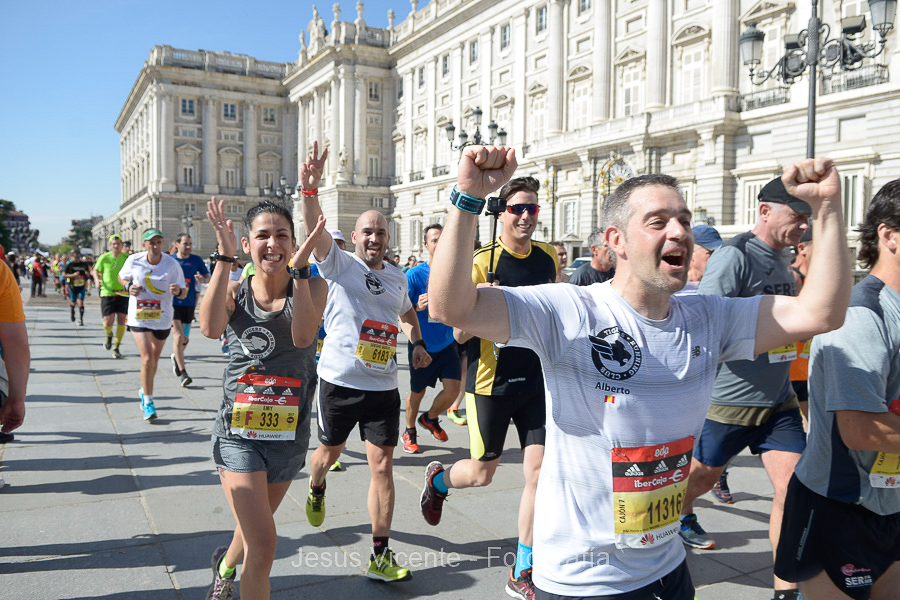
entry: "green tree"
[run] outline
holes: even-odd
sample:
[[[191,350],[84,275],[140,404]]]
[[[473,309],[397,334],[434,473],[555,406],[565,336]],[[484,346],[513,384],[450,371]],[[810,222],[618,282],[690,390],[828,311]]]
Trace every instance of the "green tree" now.
[[[80,250],[82,248],[88,248],[92,247],[92,231],[91,227],[75,227],[70,237],[70,241],[72,245],[76,250]]]
[[[9,250],[12,246],[11,233],[7,225],[10,211],[15,210],[15,206],[13,202],[6,200],[0,199],[0,244],[2,244],[5,249]]]

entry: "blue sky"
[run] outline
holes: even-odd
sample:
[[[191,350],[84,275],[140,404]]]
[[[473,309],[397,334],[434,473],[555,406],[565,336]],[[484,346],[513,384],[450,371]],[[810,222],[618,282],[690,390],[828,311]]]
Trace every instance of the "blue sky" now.
[[[235,1],[231,0],[157,0],[149,3],[132,0],[87,0],[80,2],[53,0],[5,1],[0,22],[0,199],[10,200],[30,216],[32,227],[40,230],[40,242],[54,245],[67,233],[71,219],[113,214],[120,204],[119,141],[113,125],[153,45],[166,44],[176,47],[242,53],[264,60],[286,62],[296,60],[299,47],[298,36],[311,19],[313,2],[282,0]],[[363,17],[371,27],[387,27],[387,9],[394,8],[397,25],[409,14],[409,2],[402,0],[367,0]],[[355,1],[341,0],[342,22],[356,19]],[[333,1],[316,3],[326,24],[331,24]]]

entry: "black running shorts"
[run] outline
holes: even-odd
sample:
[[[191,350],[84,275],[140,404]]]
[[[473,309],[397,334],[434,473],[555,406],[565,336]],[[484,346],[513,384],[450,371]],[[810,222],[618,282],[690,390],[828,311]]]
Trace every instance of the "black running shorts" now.
[[[516,426],[521,449],[533,444],[545,445],[545,400],[544,387],[535,387],[531,393],[523,395],[488,396],[466,393],[466,412],[470,442],[471,457],[484,462],[495,460],[501,456],[511,419]]]
[[[370,391],[358,390],[333,384],[323,379],[319,379],[317,399],[317,420],[318,438],[325,446],[339,446],[345,443],[354,427],[358,425],[361,440],[384,446],[397,446],[399,436],[401,399],[397,389],[385,391]]]
[[[127,329],[132,332],[141,333],[147,332],[152,333],[155,338],[159,340],[164,340],[168,338],[171,329],[152,329],[143,327],[129,326],[128,325]]]
[[[577,600],[647,600],[651,599],[668,600],[694,600],[695,589],[686,562],[682,562],[678,567],[658,580],[639,589],[611,595],[584,597],[578,597]],[[536,588],[536,600],[575,600],[575,597],[565,596],[548,593]]]
[[[173,320],[177,320],[184,324],[190,324],[194,320],[195,310],[196,306],[173,306]]]
[[[111,296],[105,296],[101,298],[101,315],[104,317],[115,314],[127,314],[128,310],[128,304],[129,298],[126,296],[113,295]]]
[[[900,559],[900,513],[886,516],[879,515],[861,506],[838,501],[819,495],[808,488],[794,475],[789,483],[784,510],[784,515],[774,568],[775,575],[786,581],[799,583],[813,578],[824,570],[834,585],[844,594],[856,600],[869,600],[873,583]]]

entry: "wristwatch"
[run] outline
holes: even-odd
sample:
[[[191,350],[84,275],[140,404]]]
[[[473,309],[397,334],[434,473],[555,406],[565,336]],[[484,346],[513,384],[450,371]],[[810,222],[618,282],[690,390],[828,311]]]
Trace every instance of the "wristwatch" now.
[[[427,348],[426,343],[424,339],[420,338],[420,339],[412,343],[413,347],[417,346],[421,346],[423,349],[427,351]]]
[[[235,263],[235,257],[220,254],[216,251],[212,257],[214,261],[218,261],[230,263]]]
[[[292,268],[291,266],[287,266],[286,269],[292,279],[298,280],[301,279],[309,279],[311,275],[311,269],[309,265],[307,265],[300,269]]]

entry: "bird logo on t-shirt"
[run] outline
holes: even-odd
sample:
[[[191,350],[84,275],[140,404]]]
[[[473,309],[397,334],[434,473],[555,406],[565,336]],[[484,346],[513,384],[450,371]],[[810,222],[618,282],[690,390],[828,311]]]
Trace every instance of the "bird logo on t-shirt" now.
[[[597,335],[589,336],[593,364],[604,377],[617,381],[631,378],[636,374],[642,363],[642,357],[640,348],[632,336],[620,330],[616,325],[600,331]]]
[[[374,295],[378,295],[383,294],[385,290],[383,285],[380,280],[371,273],[365,273],[365,279],[366,285],[369,291]]]

